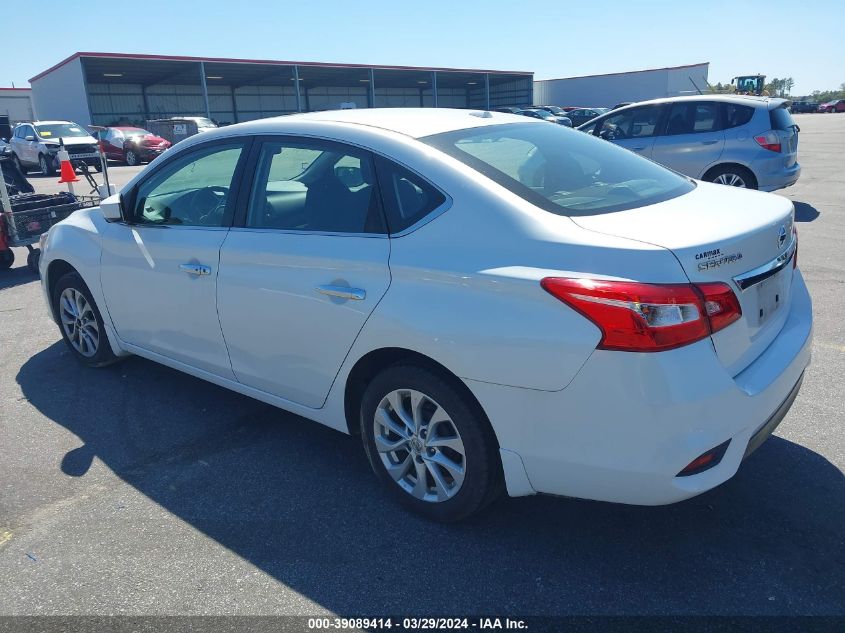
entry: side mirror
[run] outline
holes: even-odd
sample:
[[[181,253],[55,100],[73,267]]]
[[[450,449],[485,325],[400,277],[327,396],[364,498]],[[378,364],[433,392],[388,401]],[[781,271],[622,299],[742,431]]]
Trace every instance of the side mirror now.
[[[35,137],[31,135],[29,135],[25,137],[25,139],[26,141],[31,142],[35,141]]]
[[[109,222],[120,221],[124,219],[123,208],[123,200],[121,194],[114,194],[101,201],[100,206],[101,211],[105,219]]]

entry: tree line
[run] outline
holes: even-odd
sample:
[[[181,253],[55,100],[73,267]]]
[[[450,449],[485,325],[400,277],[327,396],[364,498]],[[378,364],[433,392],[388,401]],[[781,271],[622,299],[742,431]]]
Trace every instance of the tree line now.
[[[822,103],[833,100],[845,98],[845,82],[841,83],[838,89],[826,90],[823,91],[817,90],[808,95],[792,97],[791,92],[795,82],[792,77],[782,78],[774,78],[765,85],[765,89],[769,95],[782,98],[789,98],[795,100],[808,100]],[[724,84],[720,82],[711,86],[715,93],[726,93],[733,92],[734,87],[729,83]]]

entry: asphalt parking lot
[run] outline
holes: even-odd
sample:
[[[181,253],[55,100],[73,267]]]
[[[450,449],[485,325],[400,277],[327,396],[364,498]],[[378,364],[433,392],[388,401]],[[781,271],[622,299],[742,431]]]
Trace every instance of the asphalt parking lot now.
[[[563,614],[845,614],[845,440],[843,380],[845,373],[845,162],[845,115],[798,115],[803,173],[797,185],[780,193],[795,202],[799,236],[799,261],[813,297],[816,321],[813,362],[796,403],[775,435],[744,464],[735,478],[707,494],[673,506],[648,508],[544,497],[503,499],[471,523],[451,526],[432,524],[400,510],[382,493],[357,440],[138,357],[103,370],[82,369],[66,351],[20,248],[15,268],[0,275],[0,615],[13,614],[442,614],[552,615]],[[138,169],[113,166],[112,182],[124,184]],[[57,188],[55,179],[32,175],[31,181],[39,192]]]

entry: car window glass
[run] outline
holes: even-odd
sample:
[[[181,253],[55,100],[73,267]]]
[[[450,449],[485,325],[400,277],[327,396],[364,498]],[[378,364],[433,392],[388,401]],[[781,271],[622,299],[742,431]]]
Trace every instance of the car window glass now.
[[[383,157],[377,157],[378,178],[381,184],[388,224],[391,233],[401,232],[424,218],[430,213],[445,203],[446,197],[437,188],[415,173]]]
[[[247,212],[246,226],[252,228],[338,233],[385,233],[384,219],[374,173],[371,155],[366,151],[331,143],[280,140],[263,143],[260,150]]]
[[[752,119],[754,112],[754,108],[744,105],[729,103],[724,104],[725,120],[725,127],[728,128],[738,127],[747,123]]]
[[[191,152],[174,160],[139,186],[133,213],[134,221],[139,224],[205,226],[222,226],[227,209],[232,203],[229,193],[242,149],[240,144],[220,145]]]
[[[514,123],[461,130],[426,137],[421,140],[457,159],[534,205],[552,213],[570,216],[600,214],[643,206],[670,199],[691,191],[696,186],[687,179],[613,143],[607,143],[586,134],[576,134],[561,126]]]
[[[667,135],[677,135],[717,131],[721,128],[720,124],[718,103],[713,102],[678,102],[671,105],[667,126]]]
[[[645,106],[647,107],[631,108],[605,118],[602,122],[599,134],[610,140],[621,140],[631,138],[640,138],[653,136],[656,128],[661,108],[653,106]]]

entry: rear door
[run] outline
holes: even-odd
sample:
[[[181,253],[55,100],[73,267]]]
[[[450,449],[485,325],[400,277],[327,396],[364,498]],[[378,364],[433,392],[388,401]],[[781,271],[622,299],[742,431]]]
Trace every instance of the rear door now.
[[[330,141],[278,136],[256,141],[246,173],[254,175],[251,185],[247,182],[239,206],[240,217],[221,248],[217,296],[218,312],[235,375],[241,383],[314,409],[322,406],[343,361],[364,324],[390,284],[389,258],[390,246],[371,154],[363,150]]]
[[[717,162],[724,149],[725,141],[720,103],[711,101],[680,101],[671,103],[663,133],[655,140],[652,156],[653,160],[679,172],[694,178],[700,178],[708,168]]]
[[[603,138],[646,157],[651,157],[655,140],[655,135],[658,131],[664,109],[664,105],[658,104],[627,108],[603,118],[597,128],[596,133]]]

